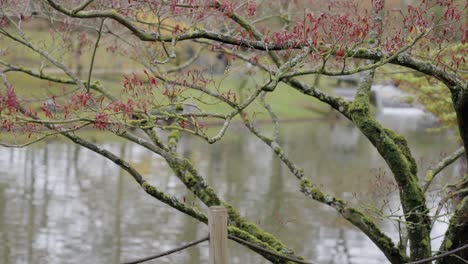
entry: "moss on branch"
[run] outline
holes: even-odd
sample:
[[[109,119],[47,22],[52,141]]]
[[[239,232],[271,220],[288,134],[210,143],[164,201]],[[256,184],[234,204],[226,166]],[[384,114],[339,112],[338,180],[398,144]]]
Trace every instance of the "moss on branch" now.
[[[397,183],[400,188],[400,198],[407,222],[409,223],[408,229],[410,242],[411,259],[421,259],[431,255],[431,249],[429,241],[430,237],[430,221],[424,195],[419,186],[417,175],[417,166],[405,139],[394,132],[381,126],[370,113],[370,87],[372,83],[374,71],[370,71],[358,89],[354,102],[350,105],[349,110],[352,119],[355,124],[376,148],[391,170]]]
[[[446,251],[452,250],[465,245],[468,243],[468,236],[465,234],[468,234],[468,197],[464,197],[462,201],[458,205],[453,216],[452,217],[448,228],[445,234],[444,240],[441,245],[439,251],[443,252]],[[457,252],[458,257],[452,256],[442,258],[437,261],[437,264],[458,264],[467,263],[464,260],[468,259],[468,250],[464,250],[458,253]]]

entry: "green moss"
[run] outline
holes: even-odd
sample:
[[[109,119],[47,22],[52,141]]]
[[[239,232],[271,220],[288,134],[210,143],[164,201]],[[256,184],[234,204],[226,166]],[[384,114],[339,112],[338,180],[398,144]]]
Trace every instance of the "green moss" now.
[[[221,205],[221,202],[215,193],[212,188],[204,183],[203,179],[198,178],[189,172],[187,172],[185,167],[179,164],[177,165],[170,164],[171,168],[175,171],[177,175],[182,181],[186,187],[190,190],[205,204],[209,206]]]
[[[404,263],[408,262],[408,258],[404,252],[399,250],[394,244],[392,240],[383,233],[380,230],[368,217],[361,212],[355,209],[351,208],[346,208],[342,213],[343,217],[358,227],[377,245],[392,263]]]
[[[178,142],[180,138],[180,134],[179,130],[175,129],[173,129],[168,136],[168,144],[171,145],[176,145]]]
[[[310,181],[307,179],[303,179],[303,181],[302,179],[300,183],[301,189],[303,188],[306,188],[311,185]]]
[[[399,135],[395,132],[394,131],[389,129],[385,129],[385,131],[389,137],[393,139],[400,149],[407,160],[410,164],[411,168],[411,172],[415,177],[417,174],[417,167],[416,160],[414,159],[410,149],[406,140],[403,136]]]
[[[149,184],[147,183],[149,182],[144,181],[141,185],[146,192],[151,192],[154,187]]]
[[[350,105],[350,111],[352,119],[358,127],[366,136],[377,149],[387,163],[399,182],[400,186],[405,186],[411,178],[415,178],[415,173],[417,170],[416,164],[407,145],[406,140],[392,131],[384,128],[369,115],[369,104],[365,103],[365,99],[357,98],[354,103]]]
[[[451,248],[453,243],[452,242],[450,239],[446,239],[445,242],[444,246],[445,246],[446,249],[450,249]]]
[[[428,170],[424,178],[425,183],[426,182],[430,182],[433,179],[434,175],[434,174],[433,170]]]
[[[429,244],[428,239],[424,239],[419,242],[425,247],[429,246]]]
[[[365,48],[360,48],[355,52],[355,56],[363,56],[367,54],[368,52],[369,51]]]
[[[397,182],[401,189],[401,199],[404,211],[406,215],[406,220],[412,225],[409,234],[412,258],[423,258],[430,255],[430,244],[425,245],[419,242],[423,240],[429,238],[430,222],[424,196],[420,188],[416,177],[417,169],[416,163],[404,138],[392,131],[384,128],[369,114],[369,98],[364,92],[369,90],[365,83],[364,86],[359,87],[358,95],[354,102],[349,107],[351,118],[356,125],[371,142],[375,146],[390,168]],[[358,219],[352,219],[349,221],[358,221]]]
[[[176,104],[175,107],[175,111],[178,112],[182,112],[184,110],[182,104]]]
[[[350,113],[353,113],[354,112],[356,117],[363,118],[368,117],[370,113],[370,108],[369,97],[367,96],[364,96],[356,98],[352,104],[350,104],[348,109]],[[358,116],[355,114],[359,114],[359,116]]]
[[[271,145],[272,148],[276,154],[280,157],[284,155],[284,151],[280,145],[275,142],[274,141]]]
[[[455,209],[454,213],[451,219],[445,236],[444,241],[440,249],[442,251],[447,251],[468,244],[468,238],[466,235],[468,232],[468,223],[467,219],[468,211],[468,198],[466,195],[457,205]],[[454,258],[448,258],[443,261],[439,262],[444,264],[449,263],[464,263],[462,262],[454,261]],[[466,253],[464,256],[462,251],[460,257],[466,257]]]
[[[368,44],[375,44],[376,43],[376,39],[372,37],[368,39]]]
[[[234,208],[228,204],[224,203],[223,205],[227,210],[229,218],[230,224],[231,224],[255,237],[256,238],[272,247],[274,250],[282,252],[287,252],[291,254],[294,252],[285,246],[281,241],[269,233],[262,230],[256,225],[242,218]]]
[[[315,200],[322,202],[326,202],[325,199],[326,201],[324,194],[315,186],[307,179],[302,179],[300,183],[301,191],[305,194],[309,196]]]
[[[265,249],[276,253],[279,254],[289,255],[290,253],[275,249],[275,248],[270,246],[270,245],[246,232],[243,230],[233,226],[228,226],[228,232],[229,234],[246,241],[261,247]],[[273,256],[269,254],[266,254],[260,251],[258,251],[259,253],[263,255],[273,263],[288,263],[288,262]],[[297,258],[301,259],[303,258],[299,257]]]
[[[384,135],[383,130],[380,124],[375,121],[369,114],[369,104],[361,101],[356,101],[350,105],[350,109],[351,117],[353,121],[356,125],[369,139],[378,149],[381,144],[383,139],[384,139]]]

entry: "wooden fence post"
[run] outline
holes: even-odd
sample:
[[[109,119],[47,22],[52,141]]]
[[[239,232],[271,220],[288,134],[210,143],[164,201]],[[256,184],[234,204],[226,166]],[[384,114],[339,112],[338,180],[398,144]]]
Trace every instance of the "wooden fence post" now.
[[[228,236],[227,231],[227,211],[224,207],[220,206],[213,206],[209,208],[208,218],[209,236],[209,264],[228,264],[228,255],[227,240]]]

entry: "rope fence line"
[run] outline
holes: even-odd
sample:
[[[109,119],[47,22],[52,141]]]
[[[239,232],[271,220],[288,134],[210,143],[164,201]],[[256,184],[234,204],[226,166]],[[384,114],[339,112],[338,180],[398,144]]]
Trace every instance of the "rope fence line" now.
[[[194,241],[173,249],[160,253],[159,254],[143,258],[131,261],[124,262],[121,264],[136,264],[145,262],[151,260],[155,259],[172,254],[183,250],[209,240],[209,236],[208,235],[198,240]]]
[[[124,262],[121,264],[137,264],[169,255],[175,253],[209,240],[209,235],[202,238],[183,245],[179,247],[160,253],[156,255],[146,257],[131,261]],[[280,258],[284,260],[290,261],[301,264],[316,264],[316,263],[304,261],[299,259],[286,256],[270,251],[259,246],[237,237],[228,234],[228,238],[239,243],[258,250],[276,257]]]
[[[432,257],[420,260],[407,263],[405,264],[420,264],[425,263],[442,258],[453,254],[468,248],[468,244],[465,245],[452,250],[439,254],[437,254]]]
[[[124,262],[121,264],[137,264],[169,255],[183,250],[209,240],[209,235],[202,238],[173,249],[151,256],[131,261]],[[316,264],[316,263],[285,256],[265,249],[261,247],[239,238],[228,234],[228,238],[239,243],[271,255],[280,258],[284,260],[290,261],[301,264]],[[406,263],[404,264],[422,264],[442,258],[453,254],[468,248],[468,244],[460,247],[440,254],[435,255],[432,257],[424,259]]]
[[[205,236],[205,237],[198,240],[194,241],[173,249],[151,256],[135,260],[121,263],[124,264],[136,264],[141,263],[158,258],[172,254],[183,250],[201,243],[209,240],[209,236]],[[309,262],[302,260],[290,257],[285,256],[265,249],[261,247],[239,238],[231,235],[229,235],[228,238],[239,243],[253,248],[276,257],[286,260],[301,264],[317,264],[313,262]],[[404,264],[422,264],[448,256],[468,248],[468,244],[460,247],[444,253],[438,254],[432,257],[424,259],[406,263]]]
[[[151,256],[131,261],[124,262],[121,264],[137,264],[152,260],[175,253],[209,240],[210,242],[210,264],[228,264],[227,243],[227,239],[230,239],[244,245],[254,249],[260,252],[283,260],[301,264],[316,264],[316,263],[282,255],[264,248],[235,236],[227,234],[227,216],[226,209],[217,206],[215,207],[210,207],[209,224],[208,222],[209,230],[209,234],[202,238],[164,252]],[[403,264],[421,264],[429,262],[452,255],[463,250],[468,249],[468,244],[458,247],[458,248],[423,259],[405,263]]]

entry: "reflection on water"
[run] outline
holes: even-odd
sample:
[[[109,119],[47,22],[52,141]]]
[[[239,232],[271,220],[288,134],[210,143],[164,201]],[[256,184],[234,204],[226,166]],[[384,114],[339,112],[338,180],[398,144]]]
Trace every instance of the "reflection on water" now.
[[[0,148],[0,263],[115,263],[157,253],[204,236],[207,231],[206,227],[146,195],[131,178],[110,162],[91,152],[68,143],[51,141],[44,145],[20,149]],[[298,182],[263,143],[246,133],[233,131],[221,142],[211,146],[195,139],[183,139],[180,154],[191,159],[223,198],[239,209],[242,214],[279,237],[305,258],[322,263],[386,263],[383,255],[364,235],[344,221],[331,209],[307,199],[299,192]],[[341,122],[332,124],[315,122],[285,126],[281,138],[286,150],[297,163],[304,168],[308,176],[327,191],[354,203],[369,201],[377,168],[385,168],[383,162],[368,142],[351,125]],[[139,147],[115,140],[108,140],[102,146],[126,158],[154,184],[167,192],[192,203],[194,199],[168,169],[162,159]],[[425,161],[434,161],[443,152],[455,148],[446,135],[431,135],[421,131],[405,132],[417,158],[423,157]],[[151,263],[207,263],[207,243],[158,260]],[[265,263],[263,258],[230,241],[231,263]],[[393,238],[397,237],[396,229],[391,223],[384,221],[379,224]]]

